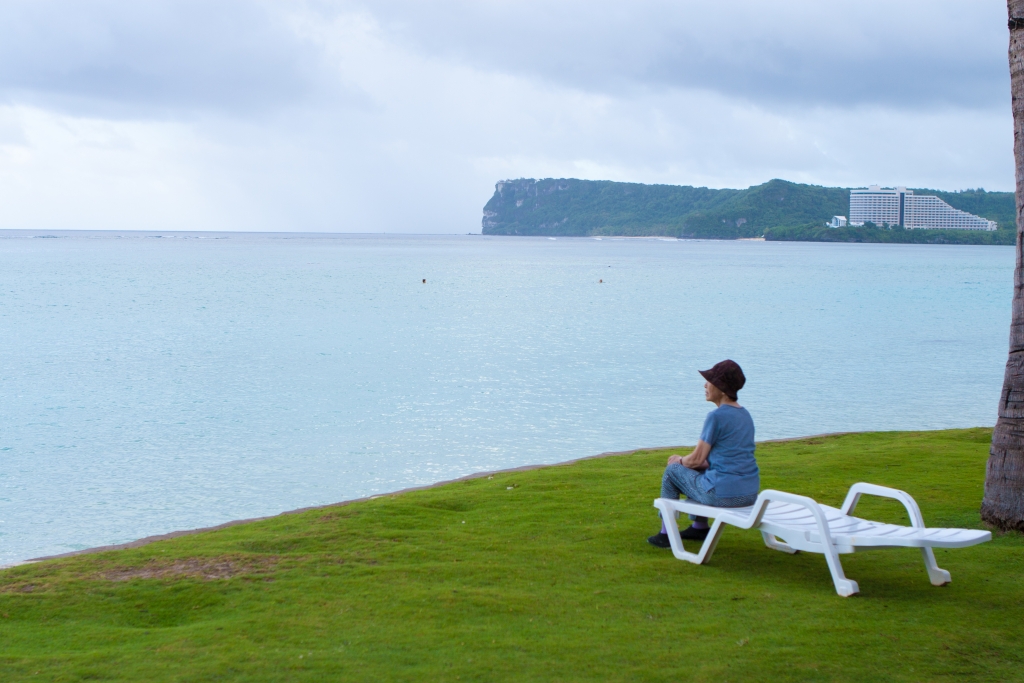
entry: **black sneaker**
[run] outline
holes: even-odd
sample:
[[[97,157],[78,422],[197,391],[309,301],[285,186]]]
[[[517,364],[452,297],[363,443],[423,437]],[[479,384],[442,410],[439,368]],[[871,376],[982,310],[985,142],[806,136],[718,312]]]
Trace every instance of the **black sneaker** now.
[[[709,528],[699,529],[696,528],[691,525],[686,529],[680,532],[680,538],[687,540],[695,540],[702,541],[706,539],[710,530]]]
[[[655,547],[664,548],[670,548],[671,546],[668,535],[664,533],[658,533],[658,534],[648,537],[648,542]]]

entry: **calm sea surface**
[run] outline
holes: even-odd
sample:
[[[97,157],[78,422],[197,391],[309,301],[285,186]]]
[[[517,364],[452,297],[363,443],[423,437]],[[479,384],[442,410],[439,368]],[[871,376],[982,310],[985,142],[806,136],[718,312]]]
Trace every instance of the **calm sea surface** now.
[[[233,235],[86,235],[43,238],[0,232],[0,563],[395,490],[482,471],[642,447],[694,443],[707,410],[699,370],[729,356],[742,364],[749,381],[740,398],[755,417],[759,439],[853,430],[929,429],[993,424],[1006,354],[1012,289],[1013,248],[993,247],[541,238]],[[660,472],[651,471],[651,494],[656,496]]]

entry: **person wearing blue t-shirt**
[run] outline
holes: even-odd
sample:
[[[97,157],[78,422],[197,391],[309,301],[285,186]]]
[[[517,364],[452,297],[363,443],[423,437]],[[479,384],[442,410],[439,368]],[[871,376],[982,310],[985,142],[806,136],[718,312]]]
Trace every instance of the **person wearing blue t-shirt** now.
[[[671,455],[662,479],[661,498],[678,499],[681,494],[701,504],[719,507],[744,507],[754,504],[760,488],[759,471],[755,458],[754,424],[749,412],[737,403],[737,392],[745,385],[745,377],[739,365],[731,360],[725,360],[700,373],[705,379],[705,399],[718,407],[707,415],[697,447],[687,456]],[[679,533],[686,540],[704,540],[708,533],[707,517],[691,517],[692,525]],[[663,522],[660,533],[648,538],[648,542],[658,547],[669,548],[670,544]]]

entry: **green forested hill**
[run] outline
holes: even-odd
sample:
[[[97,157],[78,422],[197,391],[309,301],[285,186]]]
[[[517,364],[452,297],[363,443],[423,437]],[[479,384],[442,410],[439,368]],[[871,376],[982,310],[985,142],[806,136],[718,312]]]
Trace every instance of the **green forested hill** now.
[[[834,215],[846,215],[849,207],[849,189],[799,184],[777,179],[743,190],[566,179],[522,179],[497,182],[495,193],[484,208],[483,234],[569,236],[604,235],[653,235],[728,239],[765,236],[769,239],[816,239],[817,229]],[[945,192],[921,189],[914,193],[934,194],[955,207],[997,221],[1001,227],[1014,228],[1015,207],[1013,193],[976,190]],[[829,237],[847,242],[847,235],[835,233]],[[888,241],[919,241],[892,236]],[[878,241],[861,236],[854,241]],[[956,235],[941,241],[958,241]]]

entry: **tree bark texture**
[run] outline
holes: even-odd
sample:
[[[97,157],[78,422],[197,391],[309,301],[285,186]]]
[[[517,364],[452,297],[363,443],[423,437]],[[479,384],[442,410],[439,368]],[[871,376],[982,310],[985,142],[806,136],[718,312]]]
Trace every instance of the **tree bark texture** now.
[[[1024,253],[1022,243],[1022,209],[1024,205],[1024,0],[1007,0],[1010,35],[1008,56],[1011,79],[1011,101],[1014,131],[1015,186],[1017,227],[1016,259],[1008,360],[1006,366],[997,419],[986,470],[985,491],[980,514],[984,521],[1004,530],[1024,530]]]

